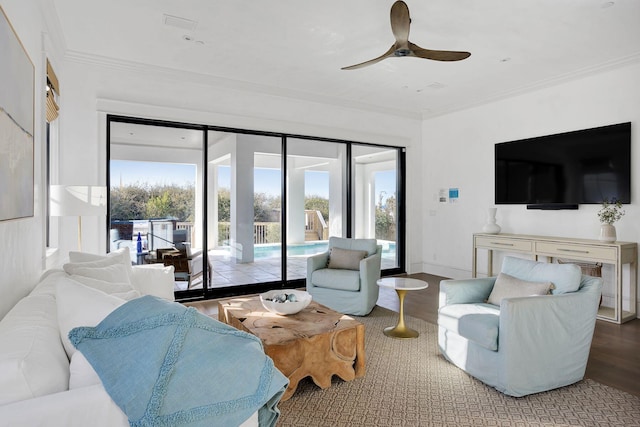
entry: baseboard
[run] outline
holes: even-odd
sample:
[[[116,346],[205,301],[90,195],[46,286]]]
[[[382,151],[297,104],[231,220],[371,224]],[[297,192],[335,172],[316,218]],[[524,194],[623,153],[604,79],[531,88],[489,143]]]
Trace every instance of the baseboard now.
[[[471,277],[471,271],[469,270],[436,264],[428,263],[422,263],[422,272],[449,278],[454,279],[463,279]]]

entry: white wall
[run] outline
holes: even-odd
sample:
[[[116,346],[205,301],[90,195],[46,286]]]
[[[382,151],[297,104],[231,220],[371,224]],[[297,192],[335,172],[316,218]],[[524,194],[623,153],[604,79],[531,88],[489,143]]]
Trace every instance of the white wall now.
[[[30,291],[44,269],[45,259],[43,214],[44,208],[42,197],[43,185],[43,148],[45,131],[44,122],[44,102],[46,68],[45,53],[49,48],[47,39],[43,36],[44,26],[38,7],[32,2],[21,0],[2,0],[0,4],[34,65],[35,71],[35,87],[34,166],[35,193],[34,200],[34,217],[4,221],[0,221],[0,318],[22,297]],[[5,201],[0,194],[0,203],[11,203],[7,199]],[[52,54],[48,52],[53,64],[55,59]]]
[[[422,195],[423,229],[422,270],[455,278],[470,277],[472,257],[472,234],[480,231],[486,220],[487,208],[494,206],[494,144],[524,138],[624,122],[632,122],[632,204],[625,205],[626,215],[616,225],[618,239],[622,241],[640,242],[640,125],[640,65],[636,64],[534,92],[423,121],[423,162],[425,166],[424,185]],[[504,232],[511,233],[598,239],[599,223],[596,214],[600,205],[580,205],[579,210],[551,211],[529,210],[523,205],[498,205],[497,222]],[[459,187],[460,191],[459,202],[443,204],[437,202],[439,188]]]

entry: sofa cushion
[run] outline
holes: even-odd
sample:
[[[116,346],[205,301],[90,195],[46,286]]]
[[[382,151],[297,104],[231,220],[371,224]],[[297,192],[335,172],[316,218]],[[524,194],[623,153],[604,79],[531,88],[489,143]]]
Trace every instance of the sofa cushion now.
[[[69,340],[68,335],[73,328],[80,326],[95,326],[99,323],[116,308],[125,303],[125,300],[107,294],[98,290],[86,286],[67,278],[61,278],[57,284],[56,295],[56,300],[58,315],[59,334],[69,360],[71,359],[76,350]]]
[[[336,269],[359,270],[360,261],[367,256],[367,251],[361,250],[355,250],[343,249],[334,247],[330,249],[328,264],[327,268]]]
[[[56,311],[56,303],[54,295],[42,293],[28,296],[18,302],[0,323],[0,405],[68,390],[69,370],[69,362],[60,339]]]
[[[174,279],[174,266],[165,266],[161,264],[147,264],[133,267],[132,285],[137,291],[143,295],[153,295],[171,301],[175,300],[174,289],[175,282]]]
[[[532,282],[519,279],[504,273],[500,273],[496,279],[495,283],[487,301],[490,304],[499,306],[503,298],[507,298],[533,296],[546,295],[548,294],[553,286],[551,282]]]
[[[500,311],[498,307],[490,304],[480,303],[474,304],[455,304],[444,306],[439,310],[438,317],[438,325],[455,333],[483,347],[493,351],[498,351],[498,344]]]
[[[360,290],[360,276],[359,271],[352,270],[332,269],[320,269],[312,272],[311,283],[315,286],[325,288],[357,292]]]
[[[575,264],[564,264],[546,263],[506,256],[503,261],[501,272],[523,280],[537,282],[552,282],[555,288],[551,291],[553,295],[573,292],[579,289],[582,274],[579,266]]]

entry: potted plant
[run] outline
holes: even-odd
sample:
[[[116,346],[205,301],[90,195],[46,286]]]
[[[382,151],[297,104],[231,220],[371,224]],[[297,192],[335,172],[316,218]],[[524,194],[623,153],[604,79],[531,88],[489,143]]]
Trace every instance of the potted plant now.
[[[602,203],[602,206],[597,215],[601,223],[600,240],[606,242],[615,242],[617,238],[615,226],[613,224],[619,220],[624,216],[625,212],[622,208],[622,203],[619,201],[614,199],[610,201],[605,199]]]

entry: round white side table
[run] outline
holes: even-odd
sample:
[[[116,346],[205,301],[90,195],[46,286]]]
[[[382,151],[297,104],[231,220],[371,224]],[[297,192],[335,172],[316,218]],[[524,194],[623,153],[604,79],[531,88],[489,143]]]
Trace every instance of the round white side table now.
[[[383,333],[387,336],[395,338],[417,338],[419,335],[418,331],[410,328],[405,325],[404,316],[404,299],[407,291],[427,289],[428,283],[422,280],[402,277],[389,277],[380,279],[377,282],[378,286],[394,289],[399,297],[399,319],[397,325],[385,328]]]

